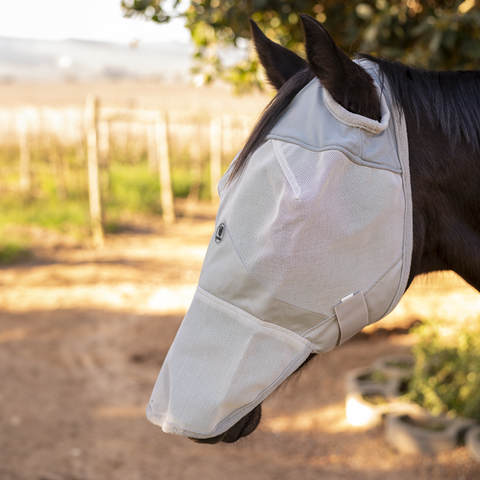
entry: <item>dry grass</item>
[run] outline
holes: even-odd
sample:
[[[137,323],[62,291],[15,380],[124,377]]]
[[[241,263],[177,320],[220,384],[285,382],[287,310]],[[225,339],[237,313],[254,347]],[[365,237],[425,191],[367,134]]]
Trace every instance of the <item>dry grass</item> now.
[[[244,96],[236,96],[232,94],[227,86],[218,85],[195,88],[183,85],[174,85],[146,82],[98,82],[46,84],[11,84],[3,85],[0,89],[0,107],[9,108],[28,105],[39,106],[47,105],[54,106],[84,106],[88,93],[94,93],[104,98],[110,103],[127,103],[133,106],[141,106],[151,108],[158,108],[169,111],[186,111],[257,116],[271,98],[271,94],[255,92]]]

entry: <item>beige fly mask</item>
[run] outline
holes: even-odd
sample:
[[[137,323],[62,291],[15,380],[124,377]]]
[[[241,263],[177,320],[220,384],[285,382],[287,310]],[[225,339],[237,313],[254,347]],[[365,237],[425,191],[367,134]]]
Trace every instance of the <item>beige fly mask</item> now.
[[[327,352],[346,341],[363,328],[387,315],[397,305],[405,290],[409,275],[412,245],[412,215],[406,126],[403,117],[392,101],[387,87],[382,92],[374,63],[359,61],[374,79],[381,97],[381,122],[351,113],[337,104],[316,77],[299,93],[250,160],[240,178],[228,184],[229,171],[219,183],[220,207],[195,296],[163,365],[147,409],[148,419],[166,432],[202,439],[216,436],[224,432],[259,404],[305,361],[309,354]]]

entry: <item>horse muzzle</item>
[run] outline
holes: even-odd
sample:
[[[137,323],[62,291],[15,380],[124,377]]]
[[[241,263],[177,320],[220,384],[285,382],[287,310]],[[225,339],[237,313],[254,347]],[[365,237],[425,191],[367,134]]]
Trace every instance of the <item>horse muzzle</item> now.
[[[239,440],[240,438],[245,437],[253,433],[259,424],[261,419],[261,404],[260,404],[225,432],[212,438],[199,439],[188,437],[196,443],[209,444],[216,444],[221,442],[228,443],[233,443]]]

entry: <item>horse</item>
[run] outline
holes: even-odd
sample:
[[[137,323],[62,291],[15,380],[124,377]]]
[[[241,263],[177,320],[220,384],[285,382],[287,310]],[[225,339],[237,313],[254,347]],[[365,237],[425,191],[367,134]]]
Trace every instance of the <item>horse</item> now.
[[[394,102],[404,116],[408,138],[408,161],[410,170],[413,219],[413,246],[406,290],[416,276],[435,271],[452,270],[480,292],[480,115],[480,71],[428,71],[407,66],[399,62],[375,57],[367,54],[359,54],[357,58],[377,65],[382,83],[388,84]],[[269,82],[277,92],[246,141],[245,145],[230,169],[228,182],[232,183],[241,176],[253,153],[257,151],[300,91],[316,77],[337,103],[351,113],[376,121],[381,119],[381,98],[372,78],[361,65],[361,61],[354,62],[338,47],[324,26],[308,15],[300,15],[305,35],[306,60],[267,38],[252,20],[251,25],[252,38],[259,58]],[[190,438],[196,442],[214,444],[219,442],[232,443],[252,433],[259,424],[261,417],[261,403],[222,434],[209,438]],[[299,372],[316,355],[311,353],[295,373]]]

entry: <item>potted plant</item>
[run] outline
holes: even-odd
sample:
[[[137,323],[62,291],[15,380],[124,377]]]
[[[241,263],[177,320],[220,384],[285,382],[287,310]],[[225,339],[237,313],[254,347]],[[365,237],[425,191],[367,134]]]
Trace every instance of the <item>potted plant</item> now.
[[[348,372],[345,379],[346,392],[368,389],[380,390],[386,394],[395,394],[398,390],[398,379],[382,369],[375,366],[358,368],[356,368]]]

